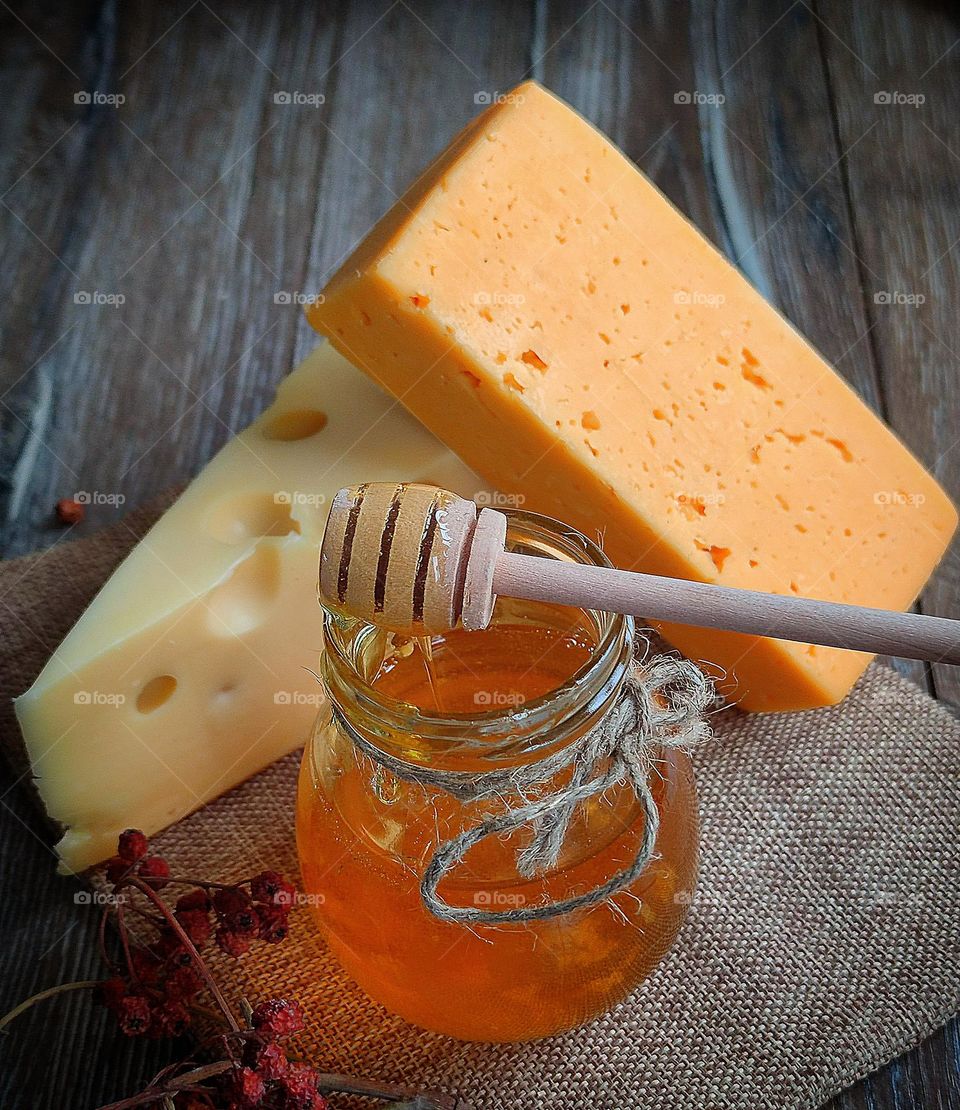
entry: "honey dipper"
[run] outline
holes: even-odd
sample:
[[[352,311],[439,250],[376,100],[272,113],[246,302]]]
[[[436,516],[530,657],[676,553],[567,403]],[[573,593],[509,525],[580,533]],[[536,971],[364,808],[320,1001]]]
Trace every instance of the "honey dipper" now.
[[[341,489],[333,500],[321,548],[319,584],[323,603],[387,629],[412,635],[441,633],[461,623],[466,630],[481,630],[489,625],[497,595],[646,617],[651,619],[875,653],[960,664],[960,620],[779,595],[506,552],[507,517],[489,506],[478,513],[476,504],[447,491],[425,484],[369,483]]]

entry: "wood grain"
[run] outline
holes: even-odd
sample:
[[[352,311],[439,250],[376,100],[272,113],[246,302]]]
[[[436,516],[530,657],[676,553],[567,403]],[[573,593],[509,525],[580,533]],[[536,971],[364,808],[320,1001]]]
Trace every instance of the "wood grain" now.
[[[230,435],[262,408],[280,378],[314,341],[291,301],[312,292],[412,177],[476,109],[475,97],[502,91],[532,72],[597,122],[814,342],[960,497],[956,303],[959,221],[956,17],[947,5],[896,0],[877,6],[827,0],[681,0],[451,4],[435,0],[359,0],[338,4],[117,0],[19,1],[0,5],[0,222],[5,250],[0,280],[0,539],[8,556],[57,541],[68,534],[51,519],[54,501],[81,490],[103,494],[77,532],[92,531],[148,496],[193,474]],[[93,916],[72,902],[75,885],[54,877],[45,832],[24,791],[7,775],[0,786],[3,897],[0,901],[0,1008],[43,986],[96,971]],[[125,1042],[89,998],[73,995],[26,1016],[0,1048],[0,1105],[89,1107],[131,1091],[171,1056],[171,1046]],[[957,1022],[835,1102],[838,1108],[960,1107],[958,1028]],[[959,617],[960,558],[955,550],[920,602],[924,612]],[[928,96],[920,111],[881,111],[872,94],[886,88]],[[909,674],[960,705],[957,675],[907,666]],[[921,307],[876,304],[877,289],[927,294]],[[77,92],[122,94],[123,104],[77,104]],[[724,104],[676,102],[683,92],[725,96]],[[297,104],[274,100],[282,92],[305,94]]]
[[[953,198],[960,165],[960,134],[956,114],[956,91],[960,70],[960,19],[955,9],[932,4],[920,22],[909,5],[885,5],[869,16],[855,5],[839,5],[821,32],[839,143],[850,150],[843,164],[865,311],[871,323],[871,345],[881,385],[883,414],[913,451],[950,491],[960,489],[960,396],[957,389],[957,369],[960,358],[960,325],[956,312],[958,285],[957,247],[960,240],[960,212]],[[956,540],[921,599],[923,612],[955,615],[960,600],[960,540]],[[933,679],[938,696],[960,706],[960,676],[953,667],[934,666]],[[869,128],[865,141],[852,145],[851,136]]]

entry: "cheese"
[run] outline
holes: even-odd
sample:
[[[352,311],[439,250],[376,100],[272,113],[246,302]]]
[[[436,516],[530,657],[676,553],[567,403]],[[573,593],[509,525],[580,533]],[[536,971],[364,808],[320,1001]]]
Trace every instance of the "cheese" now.
[[[350,257],[308,314],[313,324],[491,483],[529,508],[563,519],[603,541],[607,554],[620,567],[732,586],[899,609],[909,607],[941,556],[956,525],[956,512],[934,480],[845,383],[626,158],[569,107],[533,83],[526,83],[474,121],[433,164]],[[750,710],[787,710],[834,703],[845,694],[867,663],[865,654],[668,625],[663,633],[689,656],[721,666],[729,694]]]
[[[324,344],[281,384],[274,404],[215,457],[114,573],[16,708],[41,795],[50,816],[67,829],[58,847],[65,867],[76,871],[113,854],[118,833],[131,824],[151,833],[176,820],[303,743],[318,707],[321,689],[313,675],[321,645],[321,611],[316,599],[318,551],[330,499],[340,487],[363,480],[431,480],[473,498],[480,481],[390,399]]]

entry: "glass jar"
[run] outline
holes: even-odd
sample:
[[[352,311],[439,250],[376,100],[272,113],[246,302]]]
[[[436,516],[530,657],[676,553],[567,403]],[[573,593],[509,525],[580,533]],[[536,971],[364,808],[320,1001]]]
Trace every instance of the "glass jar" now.
[[[411,641],[340,615],[325,613],[323,680],[328,697],[304,754],[299,787],[297,830],[302,876],[328,943],[347,971],[371,997],[415,1025],[466,1040],[523,1041],[558,1033],[589,1020],[623,1000],[663,957],[679,931],[695,885],[698,855],[695,788],[688,756],[674,749],[662,748],[650,783],[661,822],[652,861],[635,883],[609,900],[546,920],[509,924],[462,924],[438,919],[422,903],[419,880],[437,848],[492,813],[503,813],[503,799],[465,803],[438,788],[408,782],[359,752],[348,734],[350,729],[383,754],[431,770],[481,772],[520,767],[572,744],[600,720],[619,695],[633,655],[634,625],[629,617],[500,598],[489,630]],[[448,904],[498,910],[556,902],[593,889],[632,862],[644,832],[643,809],[626,784],[582,805],[569,825],[556,866],[531,880],[520,875],[515,856],[529,840],[529,829],[482,839],[440,883],[438,893]],[[533,513],[510,511],[507,547],[515,552],[609,566],[599,548],[577,532]]]

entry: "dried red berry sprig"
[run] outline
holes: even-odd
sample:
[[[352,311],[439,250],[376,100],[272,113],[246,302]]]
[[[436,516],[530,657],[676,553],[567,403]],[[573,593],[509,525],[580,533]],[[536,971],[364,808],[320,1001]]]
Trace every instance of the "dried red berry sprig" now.
[[[130,1110],[135,1107],[160,1106],[196,1110],[327,1110],[326,1092],[351,1092],[400,1106],[412,1099],[419,1110],[457,1106],[456,1100],[373,1083],[336,1073],[323,1073],[290,1055],[284,1041],[304,1030],[304,1014],[298,1002],[282,998],[269,999],[252,1008],[241,999],[243,1021],[237,1019],[201,952],[211,944],[233,957],[245,955],[255,942],[278,943],[287,936],[287,918],[296,901],[296,889],[278,872],[268,870],[235,884],[172,878],[166,859],[150,853],[148,839],[140,830],[130,829],[120,835],[117,854],[105,868],[109,892],[100,927],[100,949],[111,974],[104,980],[65,984],[34,995],[0,1020],[0,1030],[32,1004],[66,991],[92,987],[127,1036],[177,1037],[193,1029],[198,1016],[216,1019],[223,1028],[203,1042],[204,1055],[217,1052],[221,1058],[201,1065],[192,1060],[166,1067],[144,1091],[100,1110]],[[115,957],[108,952],[106,925],[114,915],[120,951]],[[170,886],[190,887],[170,906],[159,893]],[[201,1006],[199,996],[209,993],[217,1009]],[[131,914],[141,923],[136,931],[128,927]]]
[[[162,856],[149,854],[148,840],[140,830],[130,829],[120,835],[117,855],[107,863],[106,876],[116,913],[123,959],[111,959],[104,946],[103,955],[114,974],[101,986],[101,997],[125,1034],[163,1037],[183,1035],[192,1025],[191,1003],[206,989],[213,997],[229,1027],[236,1033],[241,1027],[199,953],[213,939],[218,948],[234,958],[247,954],[254,942],[279,943],[288,935],[288,916],[297,895],[294,887],[275,871],[265,871],[239,883],[227,884],[172,877],[167,861]],[[134,937],[127,927],[127,912],[135,912],[153,928],[152,938]],[[172,911],[158,893],[169,886],[189,886],[189,890],[177,899]],[[139,894],[137,902],[128,899]]]
[[[126,1110],[167,1101],[177,1107],[221,1107],[237,1110],[252,1108],[259,1110],[326,1110],[328,1103],[320,1089],[322,1075],[314,1068],[289,1056],[287,1049],[281,1042],[304,1030],[304,1015],[298,1003],[288,999],[270,999],[252,1009],[246,1008],[246,1020],[243,1028],[213,1037],[225,1058],[213,1064],[197,1066],[189,1062],[165,1069],[144,1092],[109,1105],[101,1110]]]

